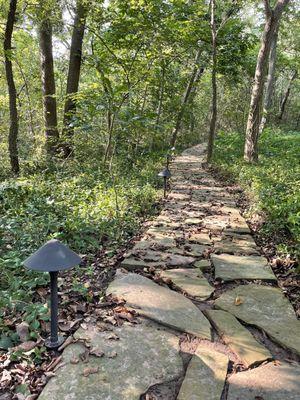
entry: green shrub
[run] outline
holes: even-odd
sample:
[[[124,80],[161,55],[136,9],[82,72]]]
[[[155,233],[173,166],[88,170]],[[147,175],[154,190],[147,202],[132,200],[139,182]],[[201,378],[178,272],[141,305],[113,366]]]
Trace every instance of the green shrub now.
[[[244,140],[243,136],[237,133],[220,133],[217,138],[214,159],[215,164],[231,174],[241,185],[252,199],[252,211],[263,211],[267,216],[267,221],[263,228],[271,234],[275,232],[287,232],[293,239],[296,244],[300,242],[300,132],[283,132],[279,130],[266,129],[259,140],[259,162],[254,165],[249,165],[243,161],[243,150]],[[299,254],[299,248],[295,250]]]

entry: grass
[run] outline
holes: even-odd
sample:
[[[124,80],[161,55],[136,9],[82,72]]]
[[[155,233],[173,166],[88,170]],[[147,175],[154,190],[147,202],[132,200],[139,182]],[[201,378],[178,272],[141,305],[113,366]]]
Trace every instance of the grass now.
[[[259,162],[255,165],[249,165],[243,161],[243,152],[244,140],[243,136],[237,133],[220,133],[217,138],[214,159],[214,164],[233,177],[241,186],[251,200],[250,214],[258,212],[264,214],[266,218],[262,231],[268,235],[276,235],[282,238],[282,242],[278,244],[278,250],[290,251],[299,257],[300,251],[300,132],[285,132],[278,130],[267,129],[262,135],[259,142]],[[293,244],[287,248],[284,238],[292,240]]]
[[[74,251],[84,255],[87,261],[86,270],[90,268],[96,253],[103,252],[109,257],[113,256],[122,245],[137,232],[143,219],[155,212],[155,203],[162,194],[157,189],[161,184],[156,176],[163,162],[163,153],[145,154],[134,160],[123,158],[114,167],[112,173],[103,172],[103,166],[95,161],[77,163],[71,160],[66,164],[40,170],[36,169],[25,171],[22,177],[3,180],[0,185],[0,348],[8,348],[19,340],[10,321],[17,315],[26,320],[30,325],[31,334],[35,335],[39,328],[39,320],[49,319],[48,310],[40,303],[31,303],[37,287],[48,284],[48,275],[26,270],[21,263],[33,252],[46,241],[52,238],[58,239],[69,245]]]

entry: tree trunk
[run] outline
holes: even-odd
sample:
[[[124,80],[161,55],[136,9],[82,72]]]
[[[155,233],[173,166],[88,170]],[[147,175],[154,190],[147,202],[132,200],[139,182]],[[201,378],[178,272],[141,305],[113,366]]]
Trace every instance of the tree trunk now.
[[[201,49],[198,49],[196,57],[194,66],[188,83],[185,92],[180,108],[179,112],[178,112],[176,121],[175,126],[172,133],[171,143],[171,147],[175,146],[176,141],[177,139],[178,133],[180,130],[183,117],[186,106],[188,103],[190,96],[191,93],[195,83],[195,79],[197,75],[199,68],[198,64],[200,59],[201,53]],[[205,68],[200,68],[201,72],[200,76],[203,72]]]
[[[59,138],[59,134],[57,124],[57,105],[55,96],[56,92],[53,59],[52,42],[52,26],[49,20],[46,19],[41,22],[39,29],[40,54],[41,62],[41,70],[42,86],[43,98],[44,118],[46,142],[46,150],[49,155],[53,155],[56,151]]]
[[[272,102],[272,98],[274,90],[275,73],[276,59],[277,48],[278,32],[279,25],[277,25],[277,28],[272,39],[270,49],[269,62],[268,73],[265,91],[265,96],[264,100],[263,113],[260,124],[259,133],[263,133],[262,132],[267,122],[268,115]]]
[[[76,8],[74,22],[74,26],[72,35],[69,65],[67,82],[66,99],[64,111],[63,132],[66,142],[64,145],[64,149],[65,157],[67,157],[71,154],[72,150],[70,139],[73,135],[74,129],[72,125],[72,121],[76,113],[76,101],[75,97],[78,91],[79,85],[80,73],[82,57],[82,48],[87,12],[87,7],[83,4],[82,0],[76,0]]]
[[[289,0],[278,0],[274,9],[271,9],[269,0],[264,0],[266,20],[263,35],[261,42],[261,46],[259,51],[251,97],[250,106],[248,117],[246,132],[246,136],[244,152],[244,159],[248,162],[257,162],[258,158],[258,140],[260,123],[261,105],[263,93],[264,82],[266,74],[266,67],[269,56],[271,43],[275,33],[277,31],[279,22],[285,6],[288,4]]]
[[[18,119],[17,100],[17,96],[13,73],[12,62],[12,36],[13,30],[16,14],[17,0],[10,0],[9,10],[8,14],[7,19],[4,37],[4,46],[3,44],[5,59],[5,68],[9,97],[10,123],[9,135],[8,140],[8,144],[11,167],[11,169],[14,174],[18,174],[20,170],[19,164],[18,147]]]
[[[156,114],[155,129],[157,130],[159,126],[161,116],[163,100],[164,95],[165,77],[165,64],[163,60],[161,68],[161,75],[159,91],[159,95],[158,104],[156,112]]]
[[[212,73],[211,77],[212,91],[212,111],[210,123],[210,127],[208,139],[207,156],[207,161],[209,164],[212,158],[214,142],[216,128],[217,116],[217,79],[216,75],[217,61],[217,37],[215,15],[215,9],[216,7],[215,0],[211,0],[211,29],[212,51]]]
[[[280,112],[278,118],[278,120],[282,121],[284,113],[286,104],[289,97],[292,84],[295,79],[296,79],[297,75],[297,71],[294,71],[293,75],[292,76],[289,81],[287,88],[283,97],[280,103]]]

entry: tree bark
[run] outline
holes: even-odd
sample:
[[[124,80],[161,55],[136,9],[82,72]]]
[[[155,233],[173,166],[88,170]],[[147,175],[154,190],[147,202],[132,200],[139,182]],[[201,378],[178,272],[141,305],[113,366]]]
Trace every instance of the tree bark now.
[[[268,116],[269,111],[272,103],[272,98],[274,90],[275,73],[276,61],[277,49],[278,31],[279,25],[278,25],[271,42],[269,58],[268,75],[266,84],[264,101],[263,112],[260,125],[259,132],[261,134],[267,122]]]
[[[287,87],[283,97],[280,103],[280,112],[278,118],[280,121],[284,118],[283,117],[285,111],[285,107],[290,94],[292,84],[295,79],[296,79],[297,75],[297,71],[294,71],[294,72],[291,78],[290,79]]]
[[[264,0],[265,11],[266,19],[260,49],[258,55],[256,68],[250,103],[246,132],[246,136],[244,152],[244,159],[248,162],[257,162],[258,158],[258,141],[260,122],[261,107],[263,92],[264,82],[266,74],[266,68],[272,40],[277,29],[285,6],[288,4],[289,0],[278,0],[273,10],[271,7],[269,0]]]
[[[59,135],[57,124],[57,106],[55,97],[56,93],[53,58],[52,39],[52,26],[50,21],[44,18],[39,27],[40,56],[41,60],[41,72],[42,84],[43,100],[44,118],[46,142],[46,150],[49,155],[53,155],[57,150]]]
[[[185,109],[189,101],[190,95],[192,92],[199,69],[199,68],[198,64],[200,59],[201,53],[201,49],[198,49],[195,60],[195,63],[188,83],[183,98],[180,108],[180,109],[177,115],[175,126],[172,133],[171,144],[170,142],[171,147],[174,147],[177,139],[178,134],[180,130]],[[200,76],[203,72],[205,70],[201,66],[200,71]],[[198,79],[199,81],[199,76]]]
[[[19,164],[18,145],[18,119],[17,100],[17,96],[13,73],[12,60],[12,37],[14,25],[16,14],[17,0],[10,0],[9,9],[6,25],[4,37],[4,44],[3,44],[5,59],[5,68],[9,97],[10,122],[10,126],[8,140],[8,144],[11,167],[12,172],[17,175],[20,170]]]
[[[74,21],[74,25],[71,42],[71,46],[69,64],[67,83],[66,98],[64,111],[63,130],[63,135],[66,141],[64,145],[64,151],[65,157],[68,157],[72,151],[70,140],[74,133],[74,129],[72,125],[72,121],[76,113],[76,101],[75,97],[78,91],[82,58],[82,48],[87,12],[87,7],[83,4],[82,0],[76,0],[76,8]]]
[[[164,94],[165,80],[165,63],[166,62],[162,61],[161,70],[161,75],[159,91],[159,95],[158,104],[156,112],[156,114],[155,129],[157,130],[159,126],[160,122]]]
[[[207,155],[207,162],[210,163],[213,153],[213,148],[215,136],[217,117],[217,79],[216,75],[217,63],[217,36],[215,16],[215,11],[216,7],[215,0],[211,0],[211,30],[212,52],[212,72],[211,76],[212,92],[212,110],[210,124],[209,134],[208,138]]]

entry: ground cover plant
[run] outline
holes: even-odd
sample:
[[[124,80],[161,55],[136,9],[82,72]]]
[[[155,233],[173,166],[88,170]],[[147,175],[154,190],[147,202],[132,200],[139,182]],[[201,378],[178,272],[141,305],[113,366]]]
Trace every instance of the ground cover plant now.
[[[299,151],[300,147],[300,133],[295,131],[286,131],[274,128],[270,128],[265,130],[260,138],[259,145],[260,156],[257,165],[250,165],[243,161],[243,149],[244,137],[238,133],[220,133],[217,139],[214,163],[238,182],[250,198],[250,205],[249,214],[262,213],[264,217],[263,232],[277,238],[278,251],[289,252],[299,257],[300,253],[299,245],[300,241],[300,159]]]

